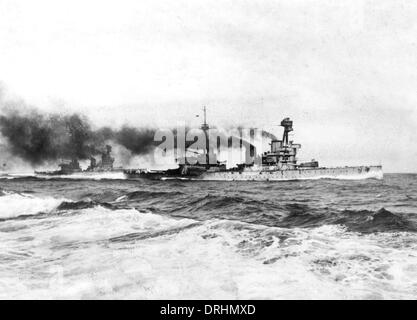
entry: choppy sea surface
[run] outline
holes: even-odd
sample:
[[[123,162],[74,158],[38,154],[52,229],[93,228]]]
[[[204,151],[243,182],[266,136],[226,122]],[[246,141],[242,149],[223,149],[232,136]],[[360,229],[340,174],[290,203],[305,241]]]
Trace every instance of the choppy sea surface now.
[[[357,181],[327,180],[276,182],[131,181],[120,179],[80,179],[21,177],[3,176],[0,180],[0,299],[325,299],[417,299],[417,174],[386,174],[383,180],[361,180]]]

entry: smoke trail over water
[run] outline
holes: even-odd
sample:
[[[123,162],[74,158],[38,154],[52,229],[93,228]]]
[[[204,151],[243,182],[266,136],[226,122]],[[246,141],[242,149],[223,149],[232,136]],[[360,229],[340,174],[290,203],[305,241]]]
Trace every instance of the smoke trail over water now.
[[[14,155],[34,165],[41,164],[46,161],[52,161],[61,158],[71,158],[86,159],[93,155],[100,153],[106,141],[112,141],[123,146],[136,155],[146,154],[155,146],[153,139],[155,130],[147,128],[133,128],[125,126],[117,130],[106,127],[97,129],[93,128],[88,119],[80,114],[63,115],[51,114],[42,114],[35,110],[25,111],[7,110],[0,115],[0,132],[6,141],[9,152]]]

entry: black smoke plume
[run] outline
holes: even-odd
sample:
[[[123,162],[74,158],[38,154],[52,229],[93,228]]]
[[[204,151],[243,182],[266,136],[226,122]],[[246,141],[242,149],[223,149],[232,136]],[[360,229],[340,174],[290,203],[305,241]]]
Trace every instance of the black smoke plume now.
[[[12,111],[4,112],[0,117],[0,132],[7,142],[7,145],[11,153],[34,165],[41,164],[47,161],[53,161],[62,158],[68,158],[87,159],[91,156],[101,152],[106,142],[110,140],[115,142],[123,146],[134,154],[140,155],[148,153],[155,145],[153,139],[155,130],[146,128],[138,129],[125,126],[117,130],[105,127],[105,128],[93,129],[87,118],[79,114],[65,115],[58,115],[54,114],[48,115],[41,114],[34,110],[32,110],[24,113],[17,111]]]

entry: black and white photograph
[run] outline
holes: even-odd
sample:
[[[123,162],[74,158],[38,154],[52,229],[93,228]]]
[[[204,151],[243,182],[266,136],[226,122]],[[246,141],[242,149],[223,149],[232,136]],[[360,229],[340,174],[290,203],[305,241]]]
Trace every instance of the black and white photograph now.
[[[162,302],[153,315],[190,317],[226,315],[255,316],[260,310],[256,300],[416,300],[417,288],[417,1],[408,0],[99,0],[0,0],[0,300],[156,300]],[[207,301],[202,305],[180,305],[190,301]],[[214,300],[230,301],[224,304],[209,304]]]

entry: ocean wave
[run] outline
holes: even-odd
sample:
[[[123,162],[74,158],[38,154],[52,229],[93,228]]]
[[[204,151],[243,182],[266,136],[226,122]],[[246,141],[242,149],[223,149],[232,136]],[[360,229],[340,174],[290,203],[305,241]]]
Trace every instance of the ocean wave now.
[[[59,206],[59,204],[67,200],[63,198],[59,199],[51,197],[36,197],[30,194],[21,193],[17,193],[2,191],[2,195],[0,197],[0,218],[1,220],[23,216],[28,216],[37,214],[42,213],[46,213],[50,212]]]
[[[283,228],[223,219],[209,219],[202,221],[191,219],[181,219],[130,209],[111,210],[100,206],[78,209],[82,214],[65,216],[60,218],[48,217],[48,229],[38,225],[23,229],[20,239],[6,235],[7,248],[4,252],[5,273],[9,272],[6,264],[13,262],[11,272],[30,271],[31,277],[20,278],[17,286],[10,275],[0,285],[0,297],[25,298],[82,298],[191,299],[312,299],[331,299],[340,298],[361,299],[403,297],[413,297],[417,277],[417,258],[409,257],[417,248],[417,235],[413,233],[403,233],[400,239],[395,233],[373,234],[360,234],[340,225],[325,225],[315,228]],[[34,263],[28,267],[27,260],[45,251],[50,252],[50,258],[41,266]],[[24,242],[29,251],[12,250],[14,243],[18,249],[20,244]],[[408,246],[398,247],[398,241],[408,241]],[[302,212],[303,208],[294,207]],[[377,216],[386,216],[383,212]]]
[[[124,172],[89,172],[85,173],[74,173],[66,175],[48,175],[36,174],[35,177],[42,179],[48,180],[57,179],[84,180],[124,180],[126,179],[123,173]]]
[[[312,208],[306,205],[299,204],[295,204],[286,206],[290,213],[277,222],[277,225],[285,227],[318,227],[322,225],[343,225],[350,231],[365,233],[382,232],[417,232],[417,226],[411,216],[401,213],[394,213],[384,208],[375,211],[369,210],[338,210],[330,208]]]
[[[190,226],[198,222],[192,219],[176,218],[167,217],[149,212],[137,210],[133,208],[123,209],[111,209],[100,206],[81,208],[77,210],[77,214],[72,214],[60,216],[61,220],[56,220],[53,215],[48,218],[55,219],[56,223],[53,230],[49,230],[44,236],[49,239],[53,239],[53,249],[61,249],[65,247],[82,247],[91,243],[106,246],[110,243],[117,242],[134,241],[147,238],[151,238],[160,236],[166,233],[172,233],[179,232],[182,228]]]
[[[70,210],[81,210],[83,209],[92,208],[100,206],[108,208],[112,208],[112,204],[105,202],[100,202],[89,200],[90,201],[82,200],[80,201],[62,201],[56,208],[57,211]]]
[[[259,200],[235,195],[225,195],[207,194],[197,197],[185,198],[182,206],[187,208],[189,213],[198,213],[199,215],[203,212],[207,212],[212,213],[214,217],[218,217],[227,212],[232,214],[235,209],[236,213],[245,215],[253,213],[259,214],[263,212],[272,211],[276,212],[282,209],[281,205],[270,202],[266,199]]]
[[[117,299],[323,299],[415,299],[417,284],[417,247],[415,185],[401,177],[387,175],[383,182],[372,180],[346,183],[334,180],[273,183],[207,183],[107,181],[44,180],[33,177],[27,180],[0,180],[0,194],[1,214],[9,212],[8,198],[12,204],[11,211],[23,208],[16,218],[3,219],[0,224],[0,260],[2,267],[2,280],[0,284],[0,298]],[[50,197],[55,200],[49,204],[37,205]],[[397,184],[399,190],[388,187]],[[25,212],[35,216],[26,218]],[[20,190],[14,193],[7,190]]]
[[[291,201],[274,201],[262,198],[257,199],[234,195],[226,195],[206,194],[189,197],[180,194],[183,201],[173,201],[168,199],[177,197],[177,193],[146,193],[138,192],[137,198],[145,198],[149,196],[174,216],[195,217],[204,220],[213,218],[235,220],[274,227],[296,228],[294,227],[313,228],[323,225],[344,225],[351,231],[364,233],[381,232],[395,232],[399,231],[412,232],[417,232],[417,227],[413,213],[395,212],[382,208],[376,210],[360,209],[344,209],[334,206],[324,206],[319,203]]]
[[[176,191],[164,192],[166,191],[158,191],[142,190],[139,190],[128,193],[122,197],[118,197],[119,201],[123,199],[133,200],[137,200],[152,199],[160,197],[162,201],[165,197],[174,197],[182,195],[183,193]]]
[[[345,210],[338,215],[340,216],[331,222],[337,224],[342,224],[348,227],[349,230],[363,233],[386,232],[398,232],[402,231],[407,232],[416,232],[417,228],[416,224],[404,214],[395,214],[383,208],[375,211],[365,210]]]
[[[180,291],[190,298],[193,293],[202,298],[220,296],[235,299],[293,298],[298,299],[320,298],[324,299],[345,298],[357,299],[388,298],[397,296],[412,297],[414,293],[412,285],[417,285],[415,278],[417,267],[417,259],[408,257],[417,245],[399,250],[396,244],[398,237],[395,233],[364,235],[348,231],[346,227],[326,225],[311,229],[302,229],[298,228],[288,229],[249,224],[236,221],[212,220],[192,229],[184,230],[179,234],[168,238],[178,246],[188,239],[187,243],[192,244],[184,268],[192,272],[198,270],[191,266],[200,259],[207,273],[201,278],[204,288],[217,285],[223,281],[225,285],[217,287],[218,291],[210,297],[210,289],[203,294],[197,294],[199,285],[194,286],[195,291],[191,293]],[[415,234],[404,233],[404,238],[417,239]],[[221,265],[210,263],[210,261],[222,261]],[[192,276],[184,275],[186,284]],[[387,265],[386,258],[396,262]],[[235,270],[231,274],[228,270]],[[212,276],[215,280],[208,280]]]

